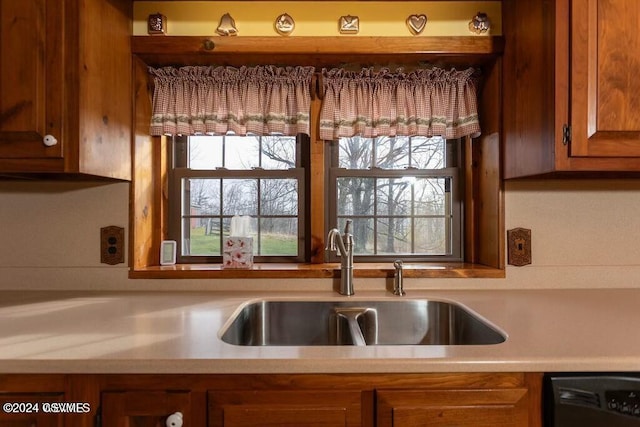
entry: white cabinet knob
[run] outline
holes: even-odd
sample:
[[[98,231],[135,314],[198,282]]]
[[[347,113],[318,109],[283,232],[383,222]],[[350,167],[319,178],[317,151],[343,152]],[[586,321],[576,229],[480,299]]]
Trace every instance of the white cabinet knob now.
[[[50,135],[46,135],[43,139],[43,141],[44,145],[48,147],[55,146],[58,142],[56,138],[54,136]]]
[[[170,415],[169,415],[166,421],[166,426],[169,427],[182,427],[183,425],[183,414],[180,412],[176,412]]]

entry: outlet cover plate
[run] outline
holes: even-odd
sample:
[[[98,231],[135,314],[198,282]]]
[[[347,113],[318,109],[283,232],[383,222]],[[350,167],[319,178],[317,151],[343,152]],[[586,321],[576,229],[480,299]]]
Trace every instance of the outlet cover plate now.
[[[101,263],[113,265],[124,263],[124,228],[116,226],[101,227],[100,234],[100,242],[101,244],[100,249]]]

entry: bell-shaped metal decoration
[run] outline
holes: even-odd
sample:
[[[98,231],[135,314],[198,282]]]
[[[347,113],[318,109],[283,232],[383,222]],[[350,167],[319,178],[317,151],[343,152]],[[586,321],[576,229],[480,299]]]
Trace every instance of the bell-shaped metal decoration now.
[[[225,13],[221,18],[218,26],[216,31],[219,35],[226,36],[233,36],[237,35],[238,31],[235,24],[234,20],[229,13]]]

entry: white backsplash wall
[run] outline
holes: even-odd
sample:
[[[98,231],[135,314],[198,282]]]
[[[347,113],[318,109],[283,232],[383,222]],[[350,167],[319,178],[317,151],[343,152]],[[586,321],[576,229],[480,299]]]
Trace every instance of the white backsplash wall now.
[[[114,225],[128,228],[128,183],[108,184],[61,182],[0,182],[0,223],[2,227],[2,239],[6,244],[0,248],[0,268],[23,267],[100,267],[100,227]]]
[[[640,180],[537,180],[533,181],[509,181],[505,183],[506,228],[524,227],[532,230],[532,265],[521,267],[507,267],[507,279],[436,279],[406,280],[406,288],[508,288],[640,287]],[[129,184],[72,183],[0,181],[0,289],[111,290],[193,290],[230,288],[261,289],[283,288],[283,281],[262,279],[248,282],[232,280],[128,280],[126,264],[111,266],[100,264],[100,228],[109,225],[124,226],[128,237],[128,208]],[[330,289],[333,281],[324,279],[289,280],[284,286],[291,289]],[[360,279],[356,287],[370,289],[384,289],[385,284],[383,279]]]
[[[532,262],[538,266],[640,266],[640,180],[566,181],[551,181],[513,182],[507,181],[506,216],[507,229],[521,226],[532,229]]]

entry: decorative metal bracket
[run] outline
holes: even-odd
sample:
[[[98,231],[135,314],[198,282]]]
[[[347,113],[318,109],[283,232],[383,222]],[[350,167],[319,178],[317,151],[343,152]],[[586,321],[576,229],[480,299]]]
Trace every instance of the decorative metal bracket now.
[[[562,142],[564,146],[568,145],[571,141],[571,126],[566,124],[563,125],[562,134]]]

